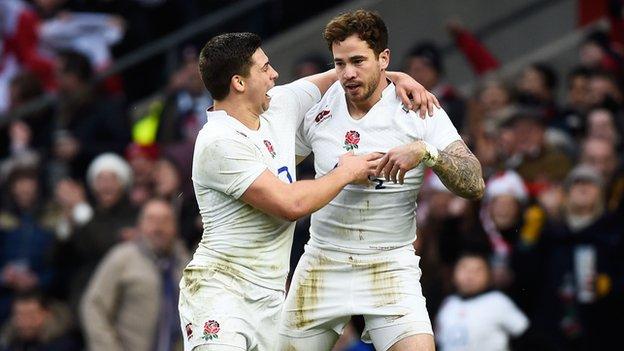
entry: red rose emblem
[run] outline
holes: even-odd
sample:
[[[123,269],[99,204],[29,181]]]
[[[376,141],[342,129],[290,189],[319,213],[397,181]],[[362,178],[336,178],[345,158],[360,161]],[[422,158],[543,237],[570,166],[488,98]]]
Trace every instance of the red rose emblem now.
[[[204,326],[204,333],[211,334],[217,334],[220,330],[220,326],[218,322],[213,320],[209,320],[211,321],[206,322]]]
[[[345,142],[344,148],[348,151],[359,148],[358,147],[357,143],[358,144],[360,140],[360,134],[356,131],[348,131],[345,136]]]
[[[274,159],[276,154],[270,141],[266,140],[264,140],[264,143],[267,149]]]

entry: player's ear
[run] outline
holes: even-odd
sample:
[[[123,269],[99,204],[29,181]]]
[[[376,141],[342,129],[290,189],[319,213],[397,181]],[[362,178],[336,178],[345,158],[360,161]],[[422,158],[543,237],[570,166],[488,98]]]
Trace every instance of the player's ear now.
[[[390,50],[386,48],[386,49],[381,52],[380,53],[378,57],[379,63],[380,63],[380,67],[382,70],[386,70],[389,65],[390,59]]]
[[[245,84],[244,79],[242,76],[238,75],[234,75],[231,79],[230,84],[231,89],[237,92],[242,93],[245,91]]]

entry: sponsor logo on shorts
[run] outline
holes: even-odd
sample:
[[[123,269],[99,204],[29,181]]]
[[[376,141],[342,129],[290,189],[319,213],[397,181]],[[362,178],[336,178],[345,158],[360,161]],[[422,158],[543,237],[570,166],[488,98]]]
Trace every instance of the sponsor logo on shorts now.
[[[207,341],[209,340],[218,339],[218,334],[220,330],[220,326],[218,322],[214,320],[208,320],[204,325],[203,334],[202,338]]]
[[[192,338],[193,334],[192,323],[188,323],[185,327],[186,334],[187,338],[187,340],[190,340]]]

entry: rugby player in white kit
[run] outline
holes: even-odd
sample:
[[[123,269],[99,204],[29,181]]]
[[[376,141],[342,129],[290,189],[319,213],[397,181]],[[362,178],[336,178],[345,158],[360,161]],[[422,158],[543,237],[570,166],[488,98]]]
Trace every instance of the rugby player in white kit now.
[[[204,234],[192,260],[185,270],[180,285],[179,311],[186,350],[245,350],[274,351],[277,346],[277,324],[283,300],[294,226],[293,221],[322,207],[348,183],[368,181],[368,176],[376,171],[380,154],[372,153],[360,156],[349,154],[341,155],[339,165],[326,176],[312,181],[295,182],[295,133],[297,126],[307,111],[337,77],[332,70],[273,89],[277,75],[260,46],[260,37],[251,33],[229,33],[212,38],[201,51],[199,64],[203,81],[215,100],[215,106],[207,114],[207,122],[198,135],[193,158],[192,178],[204,227]],[[418,85],[411,85],[419,89],[408,89],[413,95],[425,91]]]
[[[309,241],[296,269],[284,307],[280,327],[280,350],[330,350],[352,315],[363,315],[365,320],[364,339],[370,338],[377,350],[434,350],[434,343],[431,325],[420,286],[419,257],[414,254],[416,199],[426,166],[431,167],[450,190],[463,197],[475,199],[482,196],[484,187],[480,164],[461,139],[445,112],[439,108],[432,118],[420,119],[405,109],[395,95],[395,86],[385,77],[390,55],[387,46],[387,29],[381,18],[374,12],[360,10],[335,17],[325,28],[324,36],[333,54],[336,71],[340,80],[332,86],[317,105],[308,112],[298,133],[297,154],[302,157],[314,152],[317,179],[331,172],[343,152],[352,150],[358,154],[385,152],[372,185],[348,185],[327,205],[312,215]]]

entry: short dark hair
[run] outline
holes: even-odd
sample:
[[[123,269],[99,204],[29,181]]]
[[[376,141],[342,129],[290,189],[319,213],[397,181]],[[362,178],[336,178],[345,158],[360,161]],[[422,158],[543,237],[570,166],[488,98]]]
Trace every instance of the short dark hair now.
[[[244,32],[242,33],[228,33],[219,35],[214,37],[208,41],[201,51],[199,57],[199,69],[203,83],[212,96],[216,100],[222,100],[229,94],[230,88],[230,79],[235,75],[248,76],[252,65],[252,56],[261,45],[261,38],[257,35],[252,33]]]
[[[36,289],[28,290],[16,294],[13,300],[13,305],[23,302],[28,302],[33,301],[37,303],[44,309],[48,309],[50,302],[48,297],[41,291]]]
[[[357,34],[360,39],[367,42],[369,46],[377,56],[384,50],[388,48],[388,33],[386,25],[377,12],[365,10],[356,10],[356,11],[344,13],[332,19],[326,26],[324,32],[324,37],[331,52],[333,43],[343,41],[352,35]]]
[[[529,66],[538,72],[541,76],[548,90],[553,91],[557,86],[558,82],[558,78],[557,74],[551,65],[547,64],[543,62],[538,62],[532,64]]]
[[[430,41],[424,41],[419,43],[409,51],[408,58],[416,58],[416,57],[424,59],[436,72],[441,73],[443,72],[442,57],[439,49],[437,45]]]

